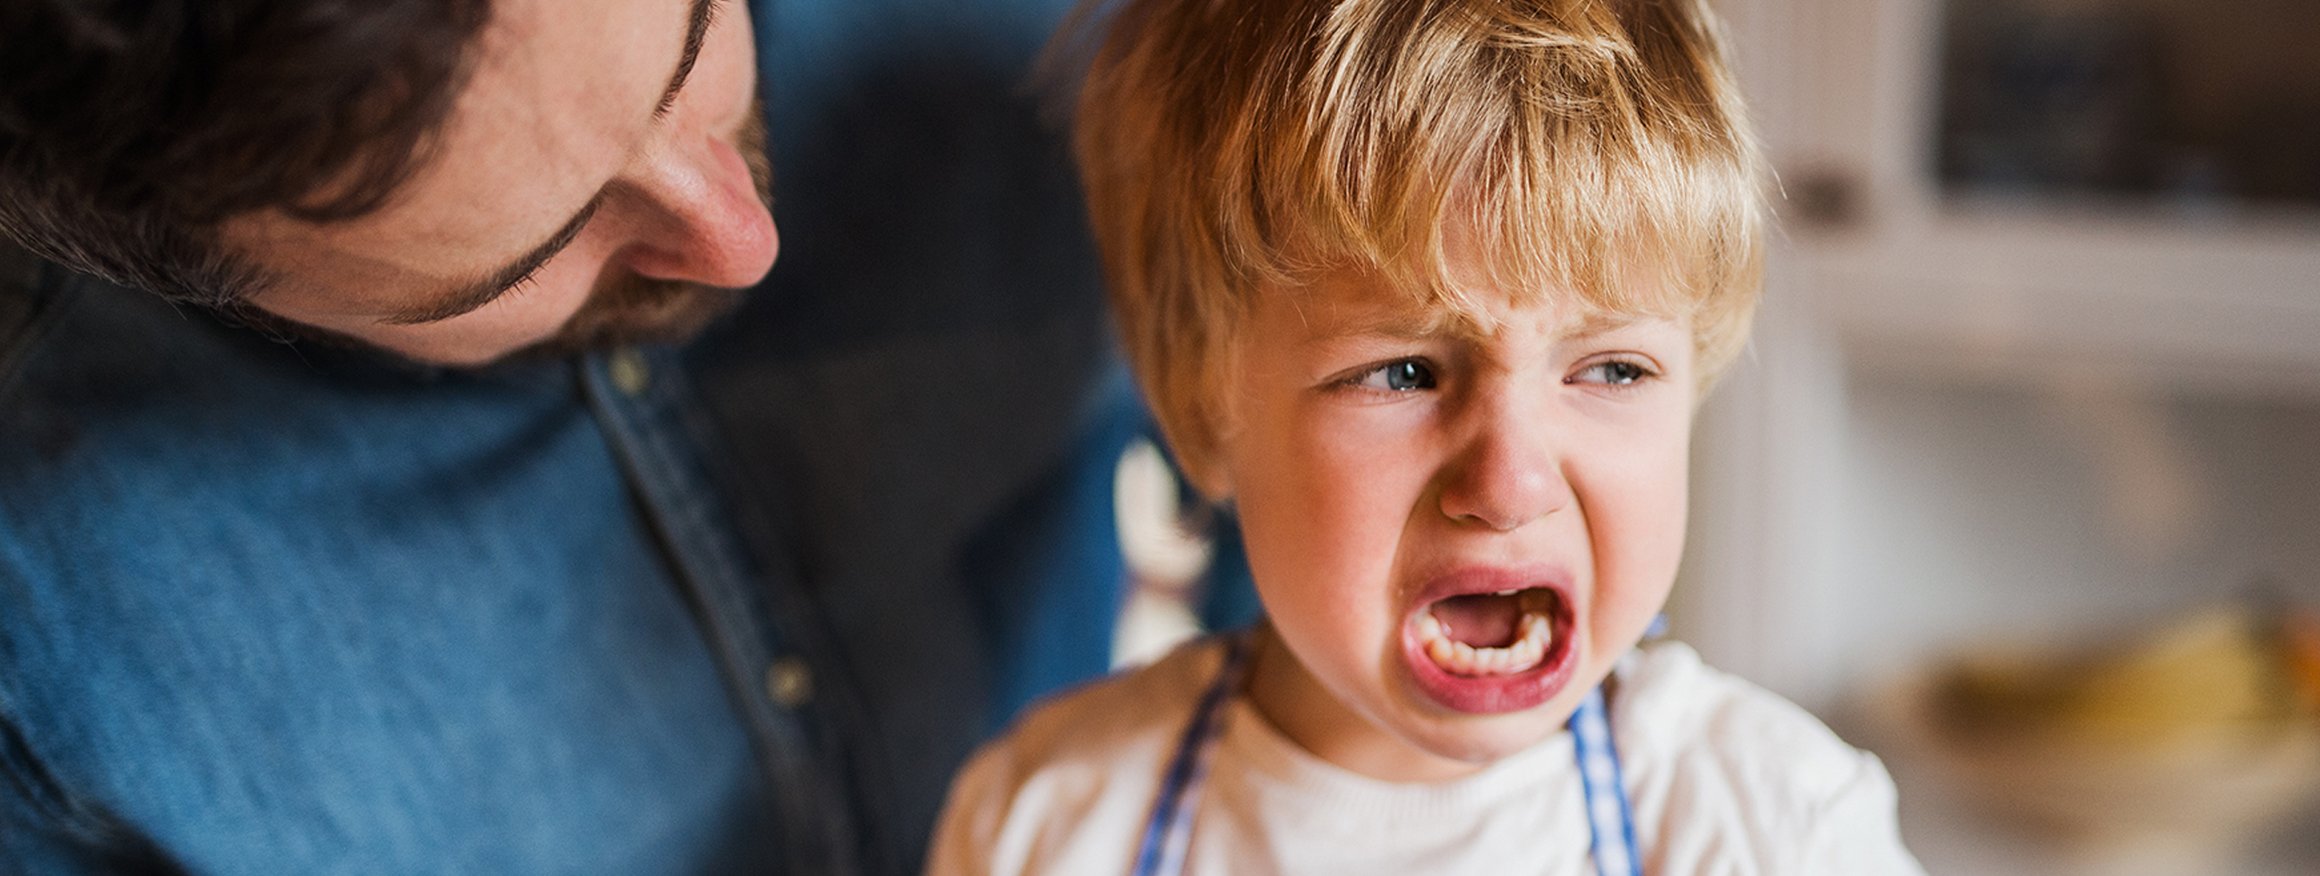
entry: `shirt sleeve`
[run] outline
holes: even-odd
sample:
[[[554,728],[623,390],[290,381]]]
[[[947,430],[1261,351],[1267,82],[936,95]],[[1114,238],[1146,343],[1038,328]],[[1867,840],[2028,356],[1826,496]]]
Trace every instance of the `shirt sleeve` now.
[[[927,876],[979,876],[1002,871],[997,868],[998,837],[1009,806],[1010,785],[1007,753],[1000,742],[978,751],[954,779],[932,838],[925,870]]]
[[[1804,843],[1798,848],[1800,860],[1788,872],[1837,876],[1923,876],[1924,870],[1903,843],[1898,830],[1896,787],[1879,759],[1868,753],[1855,753],[1857,769],[1851,780],[1838,786],[1813,810]]]

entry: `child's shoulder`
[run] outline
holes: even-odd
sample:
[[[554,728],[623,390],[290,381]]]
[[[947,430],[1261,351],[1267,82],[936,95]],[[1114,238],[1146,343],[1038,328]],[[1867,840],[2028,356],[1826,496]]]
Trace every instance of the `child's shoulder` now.
[[[1169,751],[1202,692],[1212,683],[1224,656],[1224,638],[1208,637],[1179,646],[1153,664],[1117,673],[1046,698],[1021,715],[1001,737],[985,747],[985,752],[1000,751],[1023,763],[1059,765],[1081,763],[1114,764],[1144,756],[1160,759]]]
[[[1834,793],[1861,780],[1866,767],[1883,774],[1874,757],[1851,746],[1805,709],[1751,682],[1706,665],[1692,648],[1679,642],[1658,642],[1641,650],[1617,672],[1620,686],[1613,708],[1621,748],[1665,756],[1713,760],[1768,792],[1778,790],[1811,798]]]
[[[928,871],[941,874],[997,872],[1076,872],[1088,868],[1117,869],[1132,851],[1135,833],[1159,788],[1160,774],[1200,696],[1222,665],[1223,641],[1211,637],[1182,646],[1152,665],[1109,677],[1049,698],[1022,715],[1006,732],[977,751],[955,779],[935,839]]]
[[[1901,843],[1895,824],[1895,792],[1889,775],[1876,756],[1852,747],[1806,710],[1757,685],[1709,667],[1688,646],[1670,642],[1643,648],[1619,669],[1612,718],[1623,766],[1642,821],[1656,837],[1661,863],[1677,872],[1727,871],[1734,856],[1756,862],[1740,869],[1761,872],[1920,873]]]

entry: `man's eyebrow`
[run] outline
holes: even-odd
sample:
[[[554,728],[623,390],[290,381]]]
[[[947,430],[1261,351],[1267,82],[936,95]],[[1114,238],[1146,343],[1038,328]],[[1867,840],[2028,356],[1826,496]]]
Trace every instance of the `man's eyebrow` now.
[[[693,0],[687,31],[680,60],[654,111],[655,119],[665,116],[671,109],[694,69],[710,26],[713,22],[716,12],[725,0]]]
[[[384,320],[387,324],[410,325],[440,321],[471,312],[492,302],[537,271],[576,239],[602,204],[605,195],[601,191],[544,243],[482,280],[461,287],[429,303],[394,313]],[[725,0],[692,0],[686,33],[678,62],[653,111],[653,119],[661,119],[672,109],[696,65],[714,16]]]
[[[383,322],[395,325],[414,325],[444,320],[476,310],[493,301],[529,277],[574,241],[599,209],[605,197],[601,192],[548,239],[513,262],[478,281],[464,285],[434,301],[398,312],[387,317]]]

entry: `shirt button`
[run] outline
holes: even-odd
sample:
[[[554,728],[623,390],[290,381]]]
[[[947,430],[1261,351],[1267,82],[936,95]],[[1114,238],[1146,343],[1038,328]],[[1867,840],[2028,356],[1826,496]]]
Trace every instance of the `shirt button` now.
[[[813,695],[813,682],[811,670],[803,660],[795,657],[784,657],[773,662],[766,671],[764,679],[767,694],[778,705],[787,709],[795,709],[808,703]]]
[[[611,354],[607,365],[611,382],[621,392],[630,396],[637,396],[644,392],[650,383],[651,377],[650,365],[641,353],[633,349],[622,349]]]

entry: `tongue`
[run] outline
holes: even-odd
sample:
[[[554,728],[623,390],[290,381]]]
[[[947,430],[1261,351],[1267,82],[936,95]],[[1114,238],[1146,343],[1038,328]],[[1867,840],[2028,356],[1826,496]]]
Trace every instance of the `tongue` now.
[[[1522,610],[1519,595],[1476,594],[1448,598],[1434,604],[1430,610],[1450,638],[1473,647],[1502,647],[1512,644],[1518,637]]]

